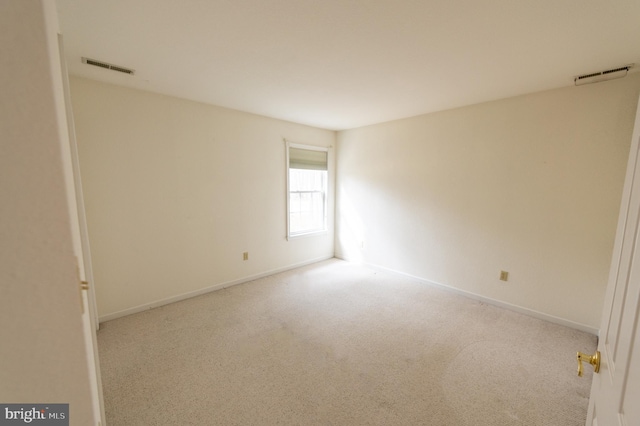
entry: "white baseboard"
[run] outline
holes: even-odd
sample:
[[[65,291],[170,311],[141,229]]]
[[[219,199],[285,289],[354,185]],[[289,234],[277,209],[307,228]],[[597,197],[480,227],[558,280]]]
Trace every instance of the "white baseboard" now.
[[[329,255],[294,264],[238,279],[214,285],[197,290],[144,304],[98,317],[100,323],[137,313],[165,305],[194,297],[218,290],[258,279],[304,266],[333,258],[333,255]]]
[[[553,323],[565,326],[598,336],[599,334],[599,329],[583,324],[527,308],[484,296],[464,290],[428,280],[423,278],[399,271],[374,264],[360,261],[352,261],[336,253],[335,257],[349,262],[361,264],[374,269],[407,277],[428,285],[447,291],[468,297],[485,303],[500,307],[526,315]]]

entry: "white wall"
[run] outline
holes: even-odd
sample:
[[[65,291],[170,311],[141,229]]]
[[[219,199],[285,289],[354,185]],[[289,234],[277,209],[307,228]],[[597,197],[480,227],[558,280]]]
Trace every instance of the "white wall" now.
[[[73,194],[67,191],[66,169],[63,154],[68,146],[61,75],[57,44],[57,19],[53,1],[0,1],[0,134],[0,310],[0,403],[70,403],[70,425],[92,425],[89,372],[81,318],[81,302],[70,217]]]
[[[286,199],[285,138],[294,142],[328,147],[335,144],[335,132],[323,130],[175,98],[105,84],[79,78],[71,78],[71,90],[92,253],[99,314],[102,319],[111,318],[210,287],[228,284],[311,261],[332,257],[334,250],[333,201],[328,208],[331,213],[329,232],[321,236],[286,241]],[[243,261],[242,253],[249,251],[249,261]],[[333,165],[333,149],[329,149],[330,160]],[[334,185],[332,176],[330,184],[332,194]]]
[[[586,86],[565,88],[451,110],[338,133],[336,256],[388,268],[477,295],[573,322],[595,331],[599,325],[638,94],[640,90],[640,73],[620,80]],[[509,282],[498,279],[500,270],[509,271]]]

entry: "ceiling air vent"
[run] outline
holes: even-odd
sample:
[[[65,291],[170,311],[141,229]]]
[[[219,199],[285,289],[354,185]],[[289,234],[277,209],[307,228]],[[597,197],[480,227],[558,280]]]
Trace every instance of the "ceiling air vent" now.
[[[578,76],[574,78],[574,82],[576,86],[593,83],[615,79],[625,77],[629,69],[633,68],[634,64],[631,64],[611,69],[603,71],[586,74]]]
[[[84,57],[81,58],[83,63],[99,67],[106,69],[112,70],[131,75],[132,75],[136,72],[134,70],[100,61]]]

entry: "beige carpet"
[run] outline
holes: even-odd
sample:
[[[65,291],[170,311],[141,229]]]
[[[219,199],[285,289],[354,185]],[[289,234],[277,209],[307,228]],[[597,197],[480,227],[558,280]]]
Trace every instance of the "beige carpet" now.
[[[591,378],[589,368],[583,378],[576,377],[575,351],[594,352],[596,344],[595,336],[471,300],[403,277],[336,260],[330,260],[105,323],[98,335],[108,425],[527,425],[582,426],[585,422]]]

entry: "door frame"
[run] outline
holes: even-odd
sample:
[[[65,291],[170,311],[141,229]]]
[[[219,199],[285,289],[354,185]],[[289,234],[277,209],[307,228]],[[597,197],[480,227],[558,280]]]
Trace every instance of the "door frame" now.
[[[74,122],[68,73],[64,51],[63,35],[58,32],[57,38],[64,99],[64,111],[66,119],[69,147],[67,153],[69,161],[65,161],[65,174],[72,174],[72,181],[67,183],[71,224],[77,261],[79,281],[88,284],[80,290],[82,298],[81,302],[86,309],[83,313],[82,318],[85,335],[87,356],[92,384],[92,400],[95,418],[98,424],[106,424],[106,419],[96,333],[99,327],[90,249],[82,188],[78,153]],[[68,187],[73,184],[73,188]]]

